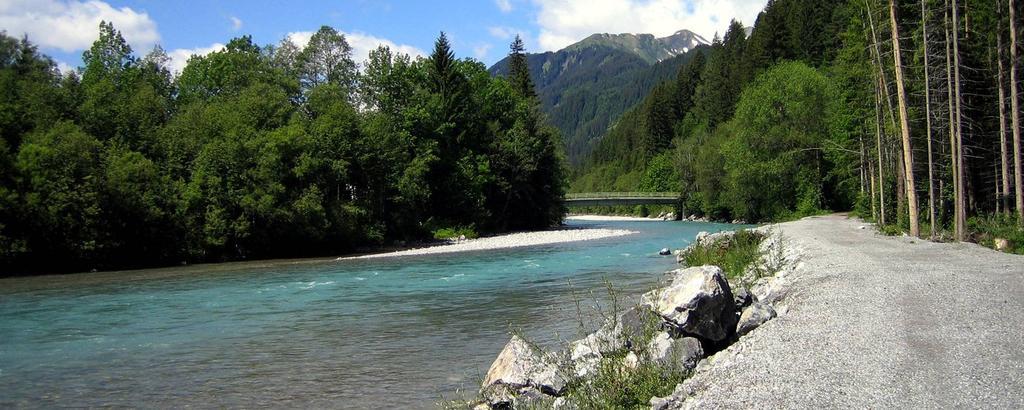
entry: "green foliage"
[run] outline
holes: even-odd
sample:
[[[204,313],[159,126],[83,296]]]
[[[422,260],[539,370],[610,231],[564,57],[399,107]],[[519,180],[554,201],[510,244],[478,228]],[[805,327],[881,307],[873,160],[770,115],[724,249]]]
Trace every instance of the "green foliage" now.
[[[74,74],[64,77],[30,43],[0,36],[0,174],[0,267],[5,272],[60,271],[340,253],[388,241],[430,238],[440,226],[454,227],[453,236],[547,227],[561,222],[565,173],[558,132],[547,126],[536,101],[501,78],[491,78],[481,63],[456,59],[443,35],[432,58],[414,60],[383,47],[373,51],[365,71],[357,74],[345,36],[330,27],[321,28],[304,49],[284,40],[276,47],[259,47],[248,35],[231,40],[223,50],[191,58],[179,77],[172,80],[166,54],[158,46],[144,58],[136,59],[118,31],[103,22],[99,39],[87,53],[81,83]]]
[[[695,266],[712,265],[720,267],[729,279],[735,279],[740,277],[752,266],[765,256],[760,248],[760,244],[766,239],[765,235],[759,232],[750,230],[741,230],[729,239],[721,240],[707,244],[696,244],[686,249],[682,255],[685,266]]]
[[[725,196],[734,217],[755,221],[779,219],[792,215],[796,216],[816,214],[825,205],[823,196],[824,186],[823,170],[829,167],[825,154],[831,146],[841,146],[844,137],[834,124],[841,108],[833,86],[825,76],[801,63],[783,63],[768,70],[744,91],[733,118],[734,134],[723,146],[725,169]]]
[[[590,409],[645,409],[651,407],[649,402],[652,397],[663,397],[672,393],[678,383],[682,382],[689,374],[681,369],[663,365],[652,361],[643,361],[635,368],[627,367],[620,355],[610,355],[601,359],[594,376],[589,382],[568,391],[567,398],[581,408]]]
[[[668,181],[684,194],[685,211],[718,219],[770,220],[817,213],[822,209],[850,209],[859,177],[850,134],[863,132],[864,105],[872,96],[864,94],[864,73],[871,65],[863,58],[868,46],[849,41],[840,52],[835,52],[837,39],[851,39],[854,25],[863,28],[848,9],[860,6],[832,0],[823,4],[800,0],[771,1],[759,17],[749,39],[743,26],[733,21],[722,39],[718,39],[679,70],[675,80],[656,85],[642,102],[622,116],[600,141],[589,162],[575,175],[572,191],[642,190],[669,188],[653,184],[655,180]],[[834,70],[836,79],[827,77],[829,71],[812,69],[835,60],[840,61]]]
[[[992,215],[977,216],[968,219],[968,229],[972,232],[971,236],[978,244],[995,249],[995,239],[1005,239],[1008,243],[1009,247],[1006,252],[1024,255],[1024,229],[1021,229],[1015,217],[1009,216],[1002,214],[990,214]]]
[[[480,236],[472,226],[467,227],[445,228],[438,229],[433,231],[432,237],[437,240],[444,240],[459,239],[463,237],[467,239],[475,239]]]

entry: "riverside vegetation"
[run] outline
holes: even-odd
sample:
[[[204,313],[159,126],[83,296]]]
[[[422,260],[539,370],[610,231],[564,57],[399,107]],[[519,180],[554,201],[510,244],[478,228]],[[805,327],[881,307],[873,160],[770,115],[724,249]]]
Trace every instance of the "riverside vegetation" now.
[[[937,239],[969,240],[1020,253],[1024,222],[1020,141],[1018,59],[1021,2],[958,0],[771,0],[750,29],[735,21],[710,45],[695,49],[676,77],[655,86],[645,99],[617,119],[595,146],[592,155],[574,172],[571,192],[630,191],[683,192],[686,212],[719,220],[778,221],[829,211],[854,210],[858,216],[877,222],[881,230]]]
[[[302,49],[286,39],[274,45],[258,46],[248,35],[232,39],[222,50],[191,58],[177,77],[168,71],[168,57],[159,46],[139,59],[112,23],[101,23],[98,39],[83,56],[84,67],[65,74],[29,40],[0,34],[0,267],[2,274],[124,268],[211,261],[334,254],[392,242],[546,228],[561,222],[564,172],[559,134],[544,122],[527,69],[521,40],[512,45],[509,77],[492,77],[480,62],[456,59],[443,32],[429,57],[413,59],[384,47],[372,51],[367,62],[358,68],[344,34],[323,26]]]
[[[620,297],[612,286],[608,284],[609,300],[605,309],[597,311],[602,325],[597,331],[571,343],[562,352],[545,352],[516,332],[484,377],[479,398],[442,403],[447,408],[463,408],[468,405],[478,408],[646,408],[652,405],[662,406],[674,399],[667,396],[698,367],[703,358],[721,350],[743,335],[776,316],[773,306],[784,297],[785,287],[781,279],[775,280],[774,275],[793,263],[795,256],[785,248],[783,239],[768,230],[761,229],[713,234],[701,233],[692,245],[676,253],[679,263],[690,268],[668,272],[669,286],[646,293],[638,305],[622,309]],[[578,306],[581,331],[588,328],[582,309]]]

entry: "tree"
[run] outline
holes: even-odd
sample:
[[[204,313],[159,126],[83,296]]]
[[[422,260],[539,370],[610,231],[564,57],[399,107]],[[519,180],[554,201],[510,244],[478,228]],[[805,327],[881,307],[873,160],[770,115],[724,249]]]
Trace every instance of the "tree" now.
[[[515,89],[523,96],[527,98],[535,98],[536,94],[533,81],[530,74],[524,43],[520,36],[517,34],[510,47],[509,62],[509,79]]]
[[[955,229],[957,240],[962,241],[966,240],[966,197],[963,145],[963,135],[961,123],[963,117],[962,110],[962,103],[960,73],[959,32],[960,28],[959,21],[959,9],[956,0],[952,0],[952,50],[953,72],[953,92],[955,99],[955,139],[950,147],[957,153],[954,157],[956,164],[955,168],[956,190],[956,202]]]
[[[102,226],[100,216],[100,184],[102,172],[101,157],[102,143],[72,123],[62,122],[43,132],[30,134],[18,152],[16,166],[21,178],[20,184],[24,197],[26,214],[32,216],[28,219],[30,228],[26,231],[28,246],[37,257],[45,258],[49,255],[61,255],[69,259],[59,262],[69,265],[93,262],[93,254],[101,246],[100,239]]]
[[[827,77],[802,63],[782,63],[770,69],[756,79],[744,92],[738,104],[732,124],[734,137],[728,140],[723,148],[725,171],[725,194],[733,216],[751,221],[769,220],[792,214],[804,215],[812,213],[824,207],[825,173],[827,168],[826,147],[841,146],[841,136],[837,125],[841,109],[835,88]]]
[[[355,92],[356,66],[352,58],[352,49],[344,35],[333,28],[328,26],[322,26],[317,32],[313,34],[308,43],[298,55],[296,60],[299,70],[301,83],[305,90],[310,90],[321,84],[333,83],[350,92]]]
[[[1011,116],[1014,152],[1014,175],[1018,226],[1024,227],[1024,179],[1022,169],[1022,158],[1019,112],[1018,85],[1017,81],[1018,59],[1017,28],[1015,16],[1015,0],[1008,0],[1009,5],[1010,35],[1010,57],[1011,63],[1010,72]]]
[[[999,169],[1002,183],[1001,189],[1002,199],[997,198],[998,203],[997,207],[1001,206],[1003,212],[1007,215],[1011,214],[1009,206],[1010,190],[1010,181],[1007,131],[1008,133],[1006,102],[1004,58],[1003,19],[1002,0],[996,0],[997,6],[997,57],[998,77],[997,75],[998,96],[1000,151],[1000,165]]]
[[[937,235],[935,200],[935,193],[934,170],[932,142],[931,88],[929,58],[928,35],[928,27],[927,22],[929,15],[926,5],[926,0],[921,0],[922,44],[923,49],[925,105],[926,131],[926,137],[928,169],[928,195],[929,219],[930,227],[929,236],[933,238]]]
[[[894,65],[900,118],[900,126],[902,138],[904,174],[910,226],[910,235],[915,236],[920,236],[919,228],[918,207],[913,168],[913,155],[908,114],[903,75],[901,51],[898,26],[897,12],[895,0],[890,0],[890,16],[892,26],[891,30],[893,46]]]

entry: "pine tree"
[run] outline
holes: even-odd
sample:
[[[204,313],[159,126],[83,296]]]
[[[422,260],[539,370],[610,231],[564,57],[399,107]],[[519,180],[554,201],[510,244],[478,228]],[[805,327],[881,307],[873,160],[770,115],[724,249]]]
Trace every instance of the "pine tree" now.
[[[536,98],[535,88],[531,77],[525,49],[524,43],[520,36],[517,34],[510,47],[509,62],[509,67],[510,71],[509,76],[510,81],[515,89],[522,95],[530,99]]]

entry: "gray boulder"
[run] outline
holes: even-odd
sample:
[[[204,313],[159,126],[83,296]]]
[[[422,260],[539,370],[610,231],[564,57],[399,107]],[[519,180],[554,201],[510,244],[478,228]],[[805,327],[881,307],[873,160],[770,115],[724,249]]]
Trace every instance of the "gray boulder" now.
[[[642,297],[642,304],[660,315],[666,323],[685,335],[696,336],[714,342],[725,340],[732,334],[736,321],[734,299],[728,283],[722,270],[715,266],[701,266],[674,271],[670,286],[649,292]]]
[[[532,388],[549,395],[557,396],[564,392],[566,380],[561,374],[558,363],[549,357],[544,356],[537,352],[526,342],[517,336],[513,336],[495,360],[486,374],[482,385],[481,392],[491,405],[506,403]]]
[[[776,311],[769,305],[756,302],[745,308],[740,316],[739,322],[735,333],[739,336],[745,335],[754,329],[777,316]]]
[[[665,332],[659,332],[649,343],[647,351],[650,360],[674,367],[689,370],[694,369],[699,361],[704,357],[704,351],[699,340],[691,337],[686,337],[675,339]]]

